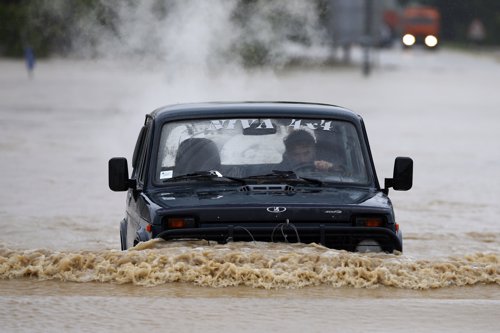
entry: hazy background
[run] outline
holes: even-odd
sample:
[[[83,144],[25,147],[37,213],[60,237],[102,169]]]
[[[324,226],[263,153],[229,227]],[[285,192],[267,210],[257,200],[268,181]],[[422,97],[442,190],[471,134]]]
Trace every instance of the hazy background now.
[[[420,3],[434,5],[441,16],[438,49],[402,48],[401,16],[406,6],[417,1],[363,0],[153,0],[149,1],[113,0],[0,0],[0,320],[3,332],[148,332],[159,330],[219,332],[250,331],[325,332],[492,332],[497,329],[500,300],[500,225],[497,220],[500,215],[500,111],[500,54],[499,50],[500,0],[427,0]],[[107,183],[107,164],[110,156],[130,157],[145,114],[165,104],[216,100],[290,100],[339,104],[364,116],[380,183],[391,174],[395,156],[411,156],[414,160],[414,187],[408,192],[389,191],[404,238],[403,255],[347,253],[305,244],[234,243],[223,246],[185,242],[158,244],[158,248],[119,252],[119,222],[124,216],[125,194],[110,192]],[[480,38],[471,38],[471,24],[478,19],[483,28]],[[156,311],[162,313],[160,321],[151,316]],[[260,289],[264,280],[271,290]]]
[[[440,46],[434,51],[420,46],[402,50],[403,12],[407,6],[415,6],[418,2],[355,0],[291,0],[285,1],[241,0],[185,1],[178,0],[110,1],[19,0],[0,2],[0,61],[2,166],[4,176],[0,194],[2,223],[12,226],[8,244],[16,244],[22,235],[14,220],[29,230],[34,222],[45,229],[56,216],[66,228],[50,228],[61,234],[76,221],[90,221],[78,234],[79,242],[64,242],[69,247],[114,247],[117,239],[115,222],[123,216],[123,196],[107,189],[107,160],[114,156],[131,157],[137,134],[145,115],[157,107],[172,103],[227,100],[289,100],[338,104],[352,109],[365,117],[380,182],[391,175],[394,157],[409,155],[415,159],[414,189],[406,193],[391,192],[399,219],[413,221],[406,228],[407,244],[421,247],[423,232],[435,232],[436,221],[443,221],[449,229],[438,229],[448,233],[475,232],[496,230],[496,225],[487,223],[497,212],[498,159],[496,110],[498,106],[498,22],[500,3],[495,1],[421,1],[425,5],[432,5],[441,15],[439,30]],[[468,31],[474,18],[482,22],[485,33],[481,40],[471,40]],[[67,236],[50,239],[56,248]],[[31,241],[43,246],[47,240],[38,238]],[[479,226],[470,219],[485,222]],[[78,201],[67,193],[78,194]]]

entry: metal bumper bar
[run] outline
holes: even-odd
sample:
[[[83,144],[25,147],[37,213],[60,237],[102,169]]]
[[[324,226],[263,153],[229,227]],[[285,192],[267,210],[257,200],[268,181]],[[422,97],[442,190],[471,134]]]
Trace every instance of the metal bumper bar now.
[[[158,234],[155,238],[161,238],[165,240],[186,239],[201,239],[215,241],[221,243],[225,243],[229,241],[253,241],[276,242],[287,242],[318,243],[330,248],[340,249],[344,249],[353,251],[361,240],[374,240],[378,242],[384,251],[391,252],[395,250],[402,251],[402,242],[394,232],[389,229],[380,227],[344,227],[324,225],[314,226],[294,226],[285,224],[282,226],[278,225],[274,227],[246,226],[230,225],[224,226],[195,228],[173,229],[166,230]]]

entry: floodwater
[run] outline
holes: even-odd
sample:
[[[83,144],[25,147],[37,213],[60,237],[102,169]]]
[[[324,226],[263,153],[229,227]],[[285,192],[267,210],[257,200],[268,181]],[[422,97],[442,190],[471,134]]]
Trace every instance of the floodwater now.
[[[0,60],[0,321],[2,332],[64,331],[93,332],[145,332],[154,329],[169,331],[258,331],[443,332],[492,332],[498,330],[500,307],[500,225],[497,218],[500,214],[500,127],[499,96],[500,60],[495,54],[441,50],[437,52],[389,50],[376,54],[377,67],[369,78],[364,78],[358,68],[335,67],[223,73],[187,73],[179,78],[172,77],[160,64],[136,64],[63,60],[40,61],[31,80],[20,61]],[[174,242],[154,241],[127,252],[119,251],[118,224],[124,213],[125,195],[107,190],[107,160],[114,156],[130,156],[145,113],[164,104],[213,100],[288,100],[331,103],[351,108],[365,119],[379,178],[390,177],[395,156],[410,156],[415,160],[414,188],[408,192],[390,192],[404,237],[404,254],[359,254],[327,249],[317,245],[249,243],[233,243],[223,246],[205,242]]]

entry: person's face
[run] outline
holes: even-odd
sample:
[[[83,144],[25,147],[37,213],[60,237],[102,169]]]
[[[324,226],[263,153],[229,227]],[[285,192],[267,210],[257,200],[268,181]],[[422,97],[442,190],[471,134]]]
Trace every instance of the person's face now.
[[[313,147],[309,145],[298,145],[294,147],[293,147],[289,153],[289,157],[293,162],[298,163],[309,163],[314,161],[314,147]]]

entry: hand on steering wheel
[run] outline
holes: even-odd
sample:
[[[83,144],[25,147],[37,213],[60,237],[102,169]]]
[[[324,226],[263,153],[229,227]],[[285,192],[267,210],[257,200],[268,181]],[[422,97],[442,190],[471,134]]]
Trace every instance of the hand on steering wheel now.
[[[316,160],[318,161],[314,161],[314,166],[317,171],[328,171],[332,170],[333,166],[333,164],[329,162],[322,160]]]

